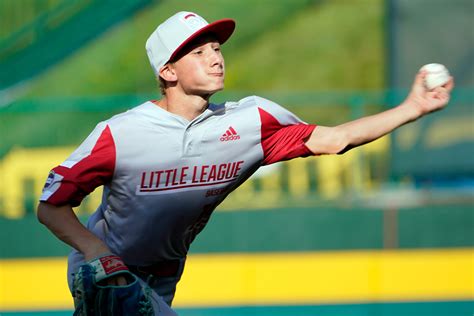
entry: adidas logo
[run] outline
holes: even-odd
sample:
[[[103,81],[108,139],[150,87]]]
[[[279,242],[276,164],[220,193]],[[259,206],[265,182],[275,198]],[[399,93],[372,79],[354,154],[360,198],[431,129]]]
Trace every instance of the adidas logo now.
[[[225,141],[230,141],[239,140],[240,138],[240,137],[232,126],[230,126],[227,130],[222,136],[220,139],[220,141],[224,142]]]

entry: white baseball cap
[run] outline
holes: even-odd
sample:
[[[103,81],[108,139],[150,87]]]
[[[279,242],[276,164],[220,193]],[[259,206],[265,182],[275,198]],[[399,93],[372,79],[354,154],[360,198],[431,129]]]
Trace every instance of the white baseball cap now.
[[[148,58],[156,76],[158,76],[160,69],[167,63],[174,58],[185,45],[197,37],[203,34],[211,33],[216,36],[219,43],[223,44],[231,35],[235,28],[235,21],[231,19],[221,19],[209,24],[205,19],[195,13],[182,11],[177,13],[158,26],[155,31],[151,34],[146,43],[146,47]]]

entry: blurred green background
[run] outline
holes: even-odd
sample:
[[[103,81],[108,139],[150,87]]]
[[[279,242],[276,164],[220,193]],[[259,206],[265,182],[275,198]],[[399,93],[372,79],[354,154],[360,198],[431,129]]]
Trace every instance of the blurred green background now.
[[[223,47],[226,64],[226,89],[212,97],[215,103],[256,94],[278,102],[308,122],[324,125],[333,125],[389,108],[402,102],[418,69],[424,64],[433,62],[444,63],[456,79],[456,88],[448,108],[400,129],[391,135],[342,156],[309,158],[282,163],[262,169],[223,203],[191,249],[191,256],[218,253],[288,253],[346,251],[400,251],[408,249],[467,250],[468,275],[460,275],[464,280],[454,294],[447,284],[436,297],[428,295],[423,300],[405,293],[396,299],[362,297],[354,300],[337,299],[335,304],[314,297],[302,303],[290,301],[285,308],[273,303],[254,303],[228,304],[219,310],[211,300],[205,309],[178,303],[180,315],[469,315],[473,313],[474,173],[474,2],[470,0],[252,0],[162,0],[1,0],[0,8],[0,313],[11,314],[70,313],[71,303],[64,303],[66,290],[35,304],[8,290],[12,273],[10,264],[23,260],[46,266],[42,259],[67,256],[68,248],[52,237],[34,218],[36,203],[49,170],[66,158],[99,121],[149,100],[161,97],[144,49],[145,41],[160,22],[179,10],[196,11],[209,21],[230,16],[238,22],[236,32]],[[84,221],[100,201],[100,190],[96,190],[76,211]],[[383,277],[374,277],[374,283],[389,287]],[[446,273],[456,269],[456,263],[451,261]]]

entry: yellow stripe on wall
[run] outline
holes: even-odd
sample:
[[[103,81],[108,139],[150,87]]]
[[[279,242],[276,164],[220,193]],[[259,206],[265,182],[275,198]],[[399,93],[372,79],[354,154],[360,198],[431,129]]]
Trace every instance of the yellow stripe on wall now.
[[[178,290],[175,302],[176,306],[230,305],[251,304],[308,304],[350,302],[396,301],[405,300],[414,301],[474,299],[474,249],[442,250],[428,250],[366,251],[309,253],[210,255],[194,256],[190,258]]]
[[[0,260],[0,310],[31,309],[72,309],[72,299],[69,293],[66,280],[67,272],[66,258],[36,259]]]
[[[408,250],[386,251],[357,251],[294,253],[193,255],[189,257],[184,275],[178,287],[174,307],[270,304],[311,304],[390,301],[467,300],[474,300],[474,248],[462,249]],[[72,308],[72,302],[65,279],[66,273],[66,258],[48,259],[8,260],[0,261],[0,310],[29,309],[63,309]]]

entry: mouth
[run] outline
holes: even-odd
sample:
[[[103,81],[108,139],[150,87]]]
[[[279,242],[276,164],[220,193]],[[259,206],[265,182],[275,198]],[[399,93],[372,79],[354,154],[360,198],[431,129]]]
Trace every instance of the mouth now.
[[[224,73],[211,73],[208,75],[219,77],[223,77],[224,75]]]

